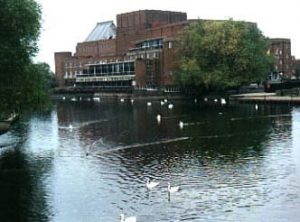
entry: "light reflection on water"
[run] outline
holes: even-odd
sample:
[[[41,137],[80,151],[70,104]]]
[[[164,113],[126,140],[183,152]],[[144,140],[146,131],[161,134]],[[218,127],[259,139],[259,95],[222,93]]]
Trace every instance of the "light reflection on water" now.
[[[238,105],[224,106],[187,103],[174,103],[174,108],[170,111],[166,106],[161,107],[159,102],[153,103],[152,107],[147,107],[145,102],[138,102],[132,105],[115,103],[58,102],[56,107],[52,112],[27,116],[8,133],[0,136],[0,144],[9,144],[17,140],[16,146],[10,146],[0,149],[0,195],[0,221],[119,221],[120,213],[137,216],[140,221],[264,221],[266,217],[270,221],[296,221],[300,216],[297,210],[300,205],[300,154],[299,150],[300,114],[299,109],[286,106],[261,106],[257,112],[253,105]],[[167,188],[168,181],[173,185],[180,185],[181,191],[171,196],[171,201],[168,201]],[[182,137],[191,137],[185,141],[143,146],[145,144],[157,141],[175,139]],[[150,191],[145,187],[147,177],[160,182],[158,187]],[[113,150],[117,147],[126,147],[137,144],[141,146],[120,150]],[[157,114],[163,116],[159,124],[156,119]],[[178,126],[179,120],[184,122],[183,130]]]

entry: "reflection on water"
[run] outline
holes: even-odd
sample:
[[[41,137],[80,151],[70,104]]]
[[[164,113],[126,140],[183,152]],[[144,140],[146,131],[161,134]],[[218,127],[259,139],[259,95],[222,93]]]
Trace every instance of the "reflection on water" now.
[[[147,107],[146,102],[124,103],[59,102],[52,112],[25,116],[9,133],[0,136],[0,221],[119,221],[120,213],[137,216],[139,221],[262,221],[266,218],[270,221],[297,221],[300,217],[298,210],[300,203],[300,154],[299,149],[300,109],[286,106],[260,106],[257,111],[254,105],[231,105],[225,106],[173,102],[175,108],[171,110],[157,102],[153,102],[151,107]],[[181,186],[181,191],[172,195],[168,202],[167,183]],[[146,187],[147,177],[160,182],[159,186],[149,191]],[[161,122],[157,121],[156,115],[161,114]],[[183,128],[179,127],[179,121],[183,121]]]

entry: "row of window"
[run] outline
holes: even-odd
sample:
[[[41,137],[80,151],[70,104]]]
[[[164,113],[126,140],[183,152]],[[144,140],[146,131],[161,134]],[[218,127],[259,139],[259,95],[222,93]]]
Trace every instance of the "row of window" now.
[[[134,75],[130,75],[132,76],[114,76],[98,77],[95,76],[91,77],[82,77],[76,78],[76,82],[107,82],[124,81],[128,81],[133,79],[134,77]]]
[[[88,68],[88,69],[83,70],[83,75],[113,75],[117,74],[118,75],[131,74],[135,72],[134,62],[124,62],[120,63],[104,64],[94,65],[90,65]]]
[[[129,58],[130,60],[143,59],[158,59],[159,57],[159,52],[155,51],[157,52],[138,53],[133,54],[135,55],[130,55]]]
[[[142,49],[157,48],[161,48],[163,45],[163,39],[160,38],[160,39],[147,40],[136,44],[136,47]]]

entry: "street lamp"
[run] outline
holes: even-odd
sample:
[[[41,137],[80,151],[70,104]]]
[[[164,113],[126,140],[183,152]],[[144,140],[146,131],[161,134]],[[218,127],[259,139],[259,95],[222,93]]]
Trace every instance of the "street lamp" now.
[[[282,92],[283,84],[282,86],[283,82],[283,72],[281,72],[283,71],[279,72],[280,80],[280,84],[281,82],[280,87],[281,96],[283,96],[283,90]]]

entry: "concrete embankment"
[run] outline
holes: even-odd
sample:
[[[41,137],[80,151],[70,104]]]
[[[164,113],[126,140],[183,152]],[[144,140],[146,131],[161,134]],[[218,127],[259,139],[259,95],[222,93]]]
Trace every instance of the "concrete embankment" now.
[[[249,93],[247,94],[243,94],[231,95],[230,97],[230,101],[240,102],[244,102],[263,103],[273,103],[292,104],[300,104],[300,96],[279,96],[275,94],[277,93]]]

